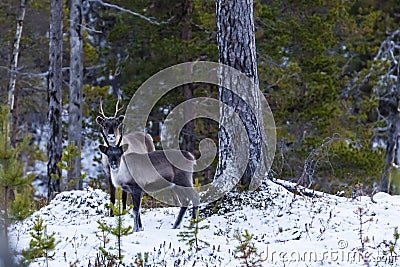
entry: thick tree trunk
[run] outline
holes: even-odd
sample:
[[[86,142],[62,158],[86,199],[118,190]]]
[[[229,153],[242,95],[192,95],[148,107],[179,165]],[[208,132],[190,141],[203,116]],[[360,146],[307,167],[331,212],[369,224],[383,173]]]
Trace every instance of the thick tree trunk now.
[[[48,120],[50,124],[48,146],[48,163],[47,167],[48,179],[48,199],[52,198],[53,192],[61,192],[61,169],[56,165],[61,161],[62,155],[62,84],[63,80],[62,71],[62,60],[63,26],[62,22],[63,2],[62,0],[51,0],[50,33],[49,56],[48,94]]]
[[[217,36],[219,56],[219,62],[239,70],[252,80],[256,86],[250,86],[246,81],[222,78],[220,89],[220,99],[223,103],[227,104],[230,108],[222,106],[220,112],[221,117],[220,125],[224,125],[225,129],[220,128],[219,137],[219,162],[216,175],[217,179],[228,166],[231,172],[240,166],[234,166],[242,160],[238,158],[232,158],[231,150],[233,138],[244,138],[236,136],[239,126],[237,121],[234,117],[234,112],[239,115],[241,123],[245,128],[250,142],[249,147],[242,147],[238,154],[243,156],[247,154],[249,158],[245,171],[241,178],[241,183],[247,186],[251,183],[261,155],[261,140],[260,129],[256,119],[261,115],[256,113],[261,109],[251,111],[251,107],[260,107],[259,99],[260,95],[258,87],[258,76],[257,72],[254,22],[253,13],[253,0],[216,0],[217,32]],[[242,144],[246,144],[245,139]],[[229,161],[234,164],[228,164]],[[236,88],[234,91],[232,87]]]
[[[7,102],[10,107],[11,117],[10,115],[11,134],[12,132],[11,141],[13,148],[16,144],[17,124],[16,99],[16,89],[17,71],[18,63],[20,48],[20,42],[22,34],[24,18],[25,18],[26,7],[29,0],[21,0],[17,20],[16,31],[14,40],[13,45],[13,50],[10,65],[10,77],[8,87],[8,102]]]
[[[186,47],[184,48],[185,62],[190,61],[190,57],[187,55],[189,52],[187,48],[192,37],[191,19],[193,8],[193,0],[185,0],[183,10],[183,19],[182,38],[185,42]],[[195,123],[193,119],[184,126],[183,131],[184,136],[183,143],[183,149],[192,153],[194,152],[194,135]],[[183,85],[183,89],[184,101],[189,100],[194,97],[193,90],[193,86],[190,84]],[[185,104],[184,116],[186,122],[186,118],[193,118],[192,109],[187,107]]]
[[[82,0],[72,0],[70,10],[70,89],[69,112],[69,117],[68,140],[70,145],[76,145],[79,155],[81,151],[82,123],[82,102],[83,80],[83,63],[82,59],[83,51],[82,27],[81,29],[82,19]],[[81,166],[81,156],[77,155],[73,160],[71,168],[68,172],[68,182],[74,185],[74,189],[82,189]]]

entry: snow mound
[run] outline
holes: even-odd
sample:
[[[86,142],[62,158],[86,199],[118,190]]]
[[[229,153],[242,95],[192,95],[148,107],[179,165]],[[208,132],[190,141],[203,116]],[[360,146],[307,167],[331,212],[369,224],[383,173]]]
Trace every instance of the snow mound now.
[[[240,244],[234,237],[235,233],[246,230],[253,235],[253,242],[264,261],[260,266],[358,266],[368,264],[372,266],[400,266],[400,249],[394,236],[396,229],[400,224],[400,197],[381,193],[376,194],[373,199],[369,197],[363,197],[352,199],[328,195],[318,192],[312,197],[291,193],[284,188],[267,180],[258,192],[230,193],[222,200],[201,209],[199,215],[205,219],[198,226],[208,226],[208,228],[199,230],[198,239],[210,243],[196,253],[178,235],[187,228],[170,229],[180,208],[142,209],[142,218],[144,230],[122,238],[122,252],[126,266],[134,265],[138,258],[138,253],[147,254],[147,266],[193,266],[242,266],[241,261],[234,249]],[[29,246],[29,236],[35,216],[40,216],[48,226],[48,232],[55,232],[56,240],[60,241],[56,246],[54,259],[49,261],[49,266],[88,266],[92,265],[102,243],[97,222],[98,220],[115,225],[115,218],[109,217],[104,204],[108,202],[108,195],[101,190],[90,190],[64,192],[60,194],[47,205],[23,222],[11,226],[12,248],[19,252]],[[108,234],[107,250],[116,253],[115,238]],[[133,218],[129,214],[124,216],[124,226],[133,225]],[[30,266],[43,266],[45,259],[39,259]],[[182,224],[187,227],[189,214],[187,212]]]
[[[48,224],[58,223],[62,225],[73,225],[80,224],[82,220],[88,219],[94,216],[103,215],[107,215],[107,210],[104,204],[109,202],[108,195],[103,191],[98,189],[94,190],[89,188],[83,191],[67,191],[59,194],[51,201],[49,205],[44,207],[32,216],[39,215]]]

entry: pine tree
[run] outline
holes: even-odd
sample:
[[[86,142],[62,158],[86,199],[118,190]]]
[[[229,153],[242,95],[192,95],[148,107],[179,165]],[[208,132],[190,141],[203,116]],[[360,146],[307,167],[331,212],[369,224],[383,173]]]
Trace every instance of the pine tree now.
[[[10,112],[8,106],[0,106],[0,190],[1,188],[0,194],[3,198],[4,224],[5,235],[7,238],[7,226],[9,222],[9,201],[10,197],[9,194],[10,190],[18,191],[21,194],[28,194],[31,190],[31,183],[34,177],[33,174],[25,176],[22,161],[21,163],[20,156],[21,152],[28,146],[29,136],[22,141],[18,146],[14,147],[11,145],[10,136],[9,120]],[[26,200],[22,201],[25,205],[21,205],[21,200],[19,197],[14,207],[20,209],[17,213],[24,213],[25,215],[30,212],[30,208]]]
[[[77,147],[79,153],[81,152],[82,146],[82,122],[83,90],[83,42],[82,25],[83,21],[82,12],[82,1],[78,0],[72,0],[70,3],[70,88],[69,111],[68,136],[68,143]],[[81,167],[81,156],[79,155],[75,156],[71,168],[68,172],[69,188],[71,189],[82,190]]]
[[[55,232],[49,235],[47,232],[47,227],[42,219],[38,216],[35,221],[32,230],[30,234],[32,238],[29,245],[28,249],[22,252],[25,262],[25,263],[29,263],[33,260],[37,258],[44,257],[46,262],[46,266],[48,266],[48,260],[54,257],[54,252],[52,255],[51,252],[55,248],[56,244],[54,234],[55,236]]]
[[[234,257],[241,260],[241,266],[262,266],[262,262],[266,261],[264,260],[266,259],[262,258],[262,253],[258,252],[253,240],[254,235],[249,233],[247,229],[241,234],[238,230],[234,232],[234,237],[238,242],[239,240],[239,245],[235,248],[234,253],[235,253]]]
[[[10,215],[11,219],[16,220],[21,220],[21,221],[28,217],[33,213],[32,204],[31,190],[24,190],[23,192],[19,193],[20,192],[15,192],[15,198],[13,202],[11,202],[10,207]]]
[[[116,239],[116,243],[118,250],[118,255],[114,255],[107,251],[105,247],[99,247],[102,254],[102,258],[107,260],[109,262],[115,262],[116,258],[121,265],[123,259],[122,250],[122,237],[129,235],[133,233],[132,226],[124,227],[123,224],[123,216],[127,214],[130,210],[123,210],[121,201],[122,195],[122,188],[117,186],[116,191],[116,200],[117,200],[115,205],[110,202],[110,207],[116,219],[116,226],[109,225],[99,220],[98,223],[98,228],[104,233],[109,233],[115,236],[117,240]]]
[[[63,15],[63,0],[54,0],[56,1],[51,1],[49,51],[49,64],[48,87],[48,111],[47,115],[50,127],[49,128],[49,136],[47,153],[48,157],[47,173],[48,175],[48,199],[50,199],[54,192],[61,192],[61,179],[53,179],[53,177],[61,177],[61,169],[56,165],[61,161],[62,153],[62,120],[61,116],[62,112],[62,89],[63,77],[62,73],[63,49],[63,25],[62,21]]]
[[[261,109],[255,111],[254,107],[261,107],[260,96],[261,94],[258,87],[259,81],[257,68],[254,17],[253,0],[234,0],[230,1],[215,1],[216,6],[218,57],[219,63],[227,65],[245,74],[249,79],[239,79],[233,83],[225,70],[218,74],[220,97],[220,101],[227,105],[220,105],[219,160],[216,179],[224,179],[222,173],[228,168],[239,173],[242,166],[241,157],[248,154],[248,162],[240,180],[243,185],[252,189],[259,183],[260,176],[264,175],[270,160],[267,156],[262,155],[262,135],[264,128]],[[249,146],[234,146],[238,153],[232,153],[230,148],[236,143],[245,143],[248,136]],[[235,112],[240,117],[240,121],[234,118]],[[247,132],[241,131],[242,124]],[[241,162],[233,165],[231,162]]]
[[[204,229],[208,229],[208,225],[200,226],[198,224],[204,220],[199,217],[198,211],[196,211],[195,218],[190,219],[190,223],[189,226],[183,226],[188,230],[179,232],[178,237],[180,237],[180,241],[184,241],[189,247],[189,251],[193,251],[197,252],[201,250],[202,248],[210,246],[209,245],[209,243],[203,240],[199,239],[198,235],[200,231]]]

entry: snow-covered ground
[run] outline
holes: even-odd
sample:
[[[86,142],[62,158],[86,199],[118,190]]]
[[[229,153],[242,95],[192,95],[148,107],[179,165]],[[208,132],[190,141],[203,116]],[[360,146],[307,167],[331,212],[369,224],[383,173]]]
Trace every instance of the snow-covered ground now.
[[[234,252],[239,243],[233,236],[236,231],[253,233],[253,240],[264,261],[261,266],[400,266],[400,245],[395,243],[395,228],[400,225],[400,196],[393,196],[383,193],[376,194],[373,198],[365,197],[351,199],[318,193],[313,198],[291,193],[277,184],[267,181],[259,192],[231,193],[217,205],[217,209],[212,212],[210,207],[200,209],[200,216],[204,218],[199,227],[209,225],[208,229],[201,229],[198,238],[211,244],[195,254],[177,234],[188,229],[183,226],[188,225],[189,212],[185,216],[181,229],[171,229],[179,208],[142,209],[142,218],[144,230],[122,238],[123,261],[126,266],[135,266],[136,254],[148,252],[148,266],[193,266],[194,261],[196,266],[241,266],[241,260],[234,257],[240,254]],[[97,221],[101,220],[114,225],[116,218],[108,217],[104,204],[108,202],[108,195],[100,190],[87,189],[82,191],[62,192],[47,206],[38,211],[26,220],[11,227],[11,247],[18,251],[28,248],[31,238],[29,234],[37,214],[47,223],[49,233],[54,232],[57,242],[54,259],[48,261],[50,266],[88,266],[93,264],[102,242]],[[115,239],[109,235],[110,240],[106,247],[108,251],[115,252]],[[133,218],[129,215],[125,215],[124,226],[133,225]],[[31,266],[45,266],[45,260],[41,258],[32,263]],[[392,245],[393,251],[389,253]]]

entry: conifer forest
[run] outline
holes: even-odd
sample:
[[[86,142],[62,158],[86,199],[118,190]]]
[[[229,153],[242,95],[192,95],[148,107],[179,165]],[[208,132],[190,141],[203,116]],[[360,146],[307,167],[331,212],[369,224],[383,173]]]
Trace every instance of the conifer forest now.
[[[0,0],[0,267],[29,266],[285,266],[291,262],[298,266],[337,266],[336,258],[318,257],[324,249],[355,252],[363,258],[362,266],[400,265],[399,253],[400,185],[400,2],[396,0],[168,0]],[[215,71],[216,82],[211,82],[212,71],[196,81],[179,83],[167,90],[164,82],[151,82],[173,66],[181,66],[180,73],[166,75],[170,82],[180,81],[187,71],[192,73],[203,62],[225,64],[229,69]],[[137,153],[148,156],[158,174],[152,176],[145,165],[131,167],[142,172],[119,170],[134,158],[118,156],[114,149],[125,155]],[[184,151],[187,169],[181,170],[168,161],[166,142]],[[159,182],[158,176],[175,186],[190,188],[190,194],[154,189]],[[297,241],[317,253],[294,259],[299,249]],[[354,257],[342,261],[343,266],[361,266]],[[177,124],[176,115],[184,120],[176,133],[166,126]],[[224,76],[228,70],[240,71],[240,80]],[[134,141],[129,127],[137,131],[139,121],[144,123]],[[157,89],[166,91],[149,106],[149,101],[158,93]],[[135,176],[150,176],[152,181],[139,181]],[[206,184],[215,184],[216,189],[203,190]],[[203,155],[208,160],[205,166],[199,162]],[[224,103],[214,109],[213,101]],[[118,171],[113,169],[117,157]],[[233,83],[237,91],[228,89]]]

